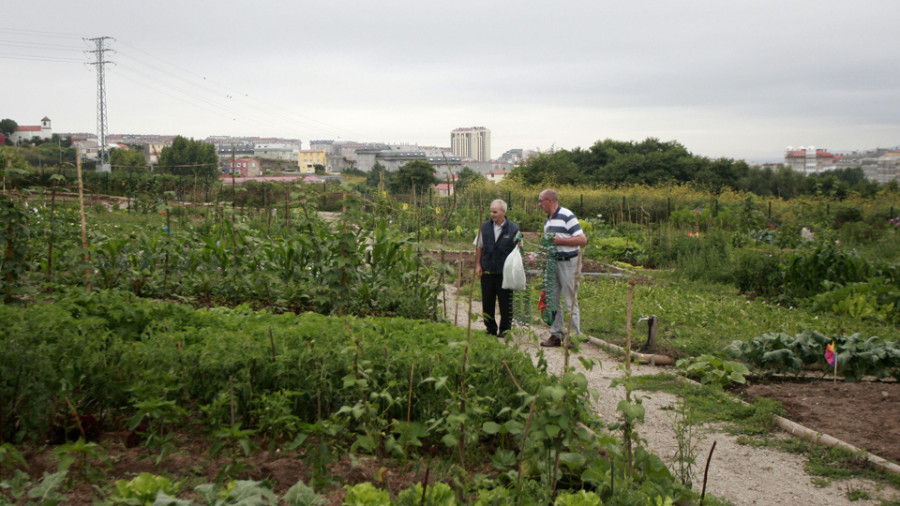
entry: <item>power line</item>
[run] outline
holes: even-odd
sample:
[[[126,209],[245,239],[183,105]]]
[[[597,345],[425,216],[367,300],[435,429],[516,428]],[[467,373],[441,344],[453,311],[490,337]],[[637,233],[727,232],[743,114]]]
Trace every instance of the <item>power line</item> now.
[[[71,46],[56,44],[34,43],[27,43],[15,41],[4,40],[0,40],[0,46],[4,46],[22,48],[45,49],[55,49],[75,51],[82,51],[83,47]]]
[[[140,77],[130,78],[122,72],[112,69],[116,75],[166,96],[188,103],[192,106],[232,120],[254,124],[282,136],[284,132],[274,130],[276,123],[280,129],[285,125],[297,128],[307,134],[311,130],[321,130],[336,137],[357,136],[364,141],[368,136],[297,113],[287,111],[283,104],[276,104],[236,90],[213,79],[177,65],[165,59],[115,38],[116,44],[132,49],[128,52],[116,51],[119,60],[124,59],[134,62],[136,66],[130,66],[117,62],[125,72]],[[77,49],[62,43],[41,42],[40,39],[80,39],[95,43],[95,49],[88,51],[96,57],[89,65],[95,66],[98,74],[98,83],[97,87],[98,133],[101,138],[101,149],[105,148],[105,136],[108,131],[105,76],[105,63],[112,63],[105,60],[105,53],[111,51],[100,41],[112,39],[108,37],[89,38],[74,34],[0,27],[0,32],[23,40],[0,40],[0,46],[34,51],[38,54],[0,53],[0,59],[5,59],[55,63],[83,63],[83,61],[50,54],[57,51],[67,51]]]
[[[83,59],[74,59],[55,57],[8,54],[0,53],[0,58],[7,59],[29,61],[47,62],[66,63],[77,63],[81,64],[84,63]]]
[[[139,59],[131,54],[119,52],[120,55],[129,57],[142,64],[160,71],[178,80],[183,81],[200,88],[215,96],[225,96],[228,100],[249,101],[254,102],[258,105],[252,107],[258,108],[262,106],[267,109],[267,114],[282,122],[294,124],[306,129],[315,124],[317,128],[323,128],[336,134],[349,133],[365,138],[366,135],[329,124],[297,113],[285,114],[284,106],[275,104],[259,99],[241,91],[236,90],[207,77],[179,66],[145,51],[130,45],[125,42],[118,41],[123,45],[157,60],[170,67],[176,69],[178,73],[173,72]],[[185,79],[183,75],[190,75],[200,79],[199,83]],[[218,86],[218,90],[214,89],[208,85]]]
[[[69,34],[57,32],[52,32],[42,31],[0,27],[0,33],[8,33],[28,35],[35,34],[44,37],[62,38],[81,39],[85,38],[80,34]]]

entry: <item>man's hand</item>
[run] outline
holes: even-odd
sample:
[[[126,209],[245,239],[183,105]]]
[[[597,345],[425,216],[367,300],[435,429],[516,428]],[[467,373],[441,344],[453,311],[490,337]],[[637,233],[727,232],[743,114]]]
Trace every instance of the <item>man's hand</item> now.
[[[479,265],[476,266],[476,276],[479,278],[481,278],[483,274],[483,270],[479,262]]]

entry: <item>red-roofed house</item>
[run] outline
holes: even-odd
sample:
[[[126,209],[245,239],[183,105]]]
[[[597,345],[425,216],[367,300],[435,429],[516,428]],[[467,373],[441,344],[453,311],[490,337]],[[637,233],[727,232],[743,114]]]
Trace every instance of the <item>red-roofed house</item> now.
[[[41,125],[33,126],[19,125],[14,133],[10,137],[10,141],[14,144],[18,145],[25,140],[30,140],[35,137],[46,140],[52,139],[52,134],[51,121],[47,116],[41,119]]]
[[[454,187],[455,187],[454,183],[440,183],[434,186],[435,193],[439,196],[444,197],[448,197],[454,195]]]
[[[486,174],[486,179],[491,182],[498,183],[504,179],[508,174],[507,170],[500,169],[496,169],[491,171]]]

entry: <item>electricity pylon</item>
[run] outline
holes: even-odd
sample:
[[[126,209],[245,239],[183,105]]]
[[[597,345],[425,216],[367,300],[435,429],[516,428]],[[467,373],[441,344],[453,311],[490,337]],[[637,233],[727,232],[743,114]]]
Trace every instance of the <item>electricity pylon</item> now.
[[[113,38],[104,36],[95,38],[85,39],[94,43],[97,48],[87,52],[95,54],[95,61],[88,64],[96,66],[97,74],[97,106],[98,144],[99,142],[97,172],[110,172],[111,168],[109,160],[109,153],[107,145],[107,134],[108,130],[107,119],[107,107],[106,102],[104,65],[112,62],[105,60],[105,52],[112,51],[104,46],[105,41]]]

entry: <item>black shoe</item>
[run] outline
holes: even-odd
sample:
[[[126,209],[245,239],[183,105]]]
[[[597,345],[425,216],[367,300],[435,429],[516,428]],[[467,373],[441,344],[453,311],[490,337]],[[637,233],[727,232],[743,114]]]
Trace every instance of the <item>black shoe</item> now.
[[[546,340],[541,342],[540,345],[543,347],[560,347],[562,344],[562,338],[558,335],[553,334]]]

